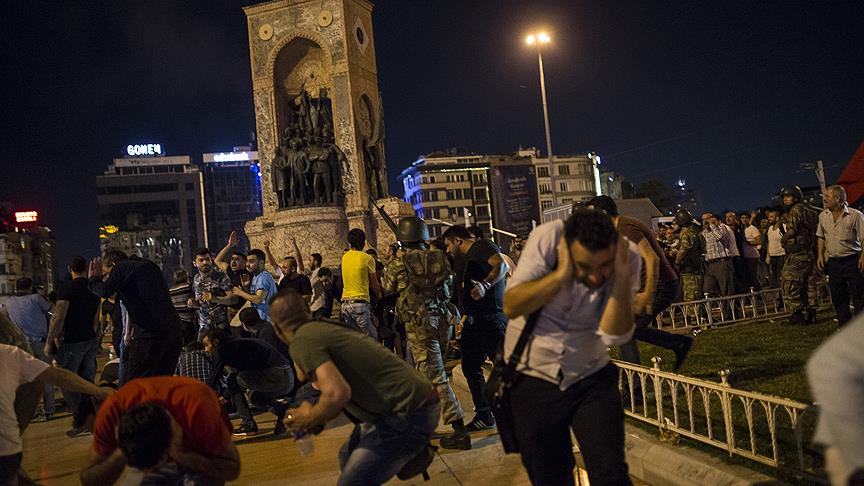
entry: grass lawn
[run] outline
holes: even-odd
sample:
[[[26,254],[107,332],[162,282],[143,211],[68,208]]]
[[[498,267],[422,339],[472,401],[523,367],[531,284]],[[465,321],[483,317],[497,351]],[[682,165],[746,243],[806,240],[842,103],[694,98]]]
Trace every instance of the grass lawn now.
[[[719,370],[730,369],[729,383],[732,387],[797,400],[808,404],[812,402],[805,371],[807,359],[820,344],[838,328],[832,311],[823,311],[817,324],[802,326],[784,326],[785,318],[781,318],[706,330],[696,335],[688,359],[678,373],[719,383]],[[801,420],[804,441],[805,469],[817,474],[822,474],[821,451],[809,443],[815,429],[816,414],[810,414]],[[723,450],[685,439],[682,443],[710,452],[731,462],[748,466],[797,484],[806,484],[807,482],[742,458],[730,458]],[[797,464],[794,437],[786,424],[785,428],[778,418],[778,439],[782,462],[791,465]],[[650,366],[651,356],[661,356],[663,369],[669,370],[674,366],[675,358],[673,352],[640,343],[643,364]],[[734,403],[736,440],[747,442],[747,430],[743,410]],[[767,426],[756,418],[757,444],[770,444]],[[713,407],[711,416],[720,429],[714,428],[717,438],[724,441],[725,433],[722,429],[722,415],[719,407]],[[704,425],[704,412],[696,406],[696,424]],[[664,408],[667,417],[671,415],[671,406],[666,401]],[[643,427],[648,425],[632,419]],[[761,447],[763,453],[769,452]]]
[[[697,335],[688,357],[679,373],[715,382],[720,382],[718,371],[725,369],[730,369],[729,383],[735,388],[765,393],[808,403],[812,402],[805,372],[806,361],[816,348],[838,328],[833,319],[833,311],[826,311],[819,315],[820,319],[817,324],[802,326],[784,326],[785,318],[729,326],[705,330]],[[657,355],[662,358],[662,368],[668,370],[674,366],[675,358],[672,352],[646,344],[640,343],[643,364],[651,366],[650,358]]]

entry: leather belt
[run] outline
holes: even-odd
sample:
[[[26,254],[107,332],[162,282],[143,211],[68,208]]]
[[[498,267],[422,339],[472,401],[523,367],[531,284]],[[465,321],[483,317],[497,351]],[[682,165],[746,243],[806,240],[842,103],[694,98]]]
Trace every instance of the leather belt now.
[[[369,302],[368,300],[356,299],[343,299],[342,298],[341,303],[361,303],[368,304]]]
[[[728,257],[723,257],[715,259],[710,260],[706,260],[706,264],[729,260],[732,258],[727,256]]]

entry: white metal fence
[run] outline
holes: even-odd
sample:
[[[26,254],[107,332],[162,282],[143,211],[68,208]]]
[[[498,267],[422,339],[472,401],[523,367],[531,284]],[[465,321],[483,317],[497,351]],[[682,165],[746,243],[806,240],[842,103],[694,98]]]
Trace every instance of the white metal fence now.
[[[681,302],[673,304],[657,316],[656,323],[659,329],[668,330],[702,328],[781,316],[787,313],[780,289],[768,289],[724,297],[712,297],[694,301]],[[830,306],[830,295],[827,291],[827,284],[821,283],[817,287],[817,303],[820,308]]]
[[[619,369],[619,387],[622,393],[626,415],[659,428],[662,436],[679,435],[728,451],[729,455],[736,455],[777,468],[791,469],[817,483],[825,482],[816,472],[818,459],[811,454],[805,454],[802,419],[816,420],[815,406],[784,398],[732,388],[728,382],[729,370],[720,371],[720,384],[660,370],[660,357],[654,357],[652,368],[614,360]]]

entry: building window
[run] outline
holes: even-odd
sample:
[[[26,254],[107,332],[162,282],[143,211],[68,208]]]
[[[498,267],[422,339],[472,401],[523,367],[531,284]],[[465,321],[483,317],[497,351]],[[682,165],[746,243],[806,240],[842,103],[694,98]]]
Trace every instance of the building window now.
[[[481,188],[483,189],[475,189],[474,192],[474,197],[476,201],[479,201],[483,202],[487,201],[487,193],[485,188]]]
[[[558,175],[561,176],[566,175],[570,175],[570,169],[569,165],[559,165],[558,168]]]
[[[537,171],[538,177],[549,177],[549,171],[548,167],[543,166],[545,167],[538,167]]]
[[[478,218],[485,218],[489,216],[489,206],[483,205],[482,206],[478,206],[476,207],[477,215]]]
[[[432,217],[439,219],[440,217],[440,210],[439,208],[435,208],[433,209],[432,210]]]
[[[568,204],[573,202],[573,199],[571,198],[565,198],[561,200],[562,205],[563,204]]]
[[[550,184],[546,183],[544,183],[539,185],[539,188],[540,194],[551,194],[551,188]]]
[[[560,182],[559,185],[559,190],[562,192],[568,192],[568,186],[567,182]]]
[[[482,173],[477,173],[473,174],[473,180],[475,184],[485,184],[486,182],[486,175]]]
[[[448,200],[452,200],[456,199],[454,190],[447,190],[446,193],[446,199]]]
[[[188,191],[192,191],[194,186],[193,183],[186,183],[185,186],[185,190]]]
[[[552,207],[552,201],[550,200],[545,200],[541,201],[541,209],[543,210],[548,209]]]
[[[435,183],[436,181],[435,176],[429,176],[429,182],[431,183]]]

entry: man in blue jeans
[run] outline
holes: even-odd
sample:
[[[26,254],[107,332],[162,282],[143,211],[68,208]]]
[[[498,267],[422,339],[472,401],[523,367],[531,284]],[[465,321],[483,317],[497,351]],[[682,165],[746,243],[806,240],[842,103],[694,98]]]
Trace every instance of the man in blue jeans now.
[[[59,340],[55,358],[59,367],[69,370],[89,382],[93,382],[95,377],[98,343],[96,330],[99,325],[99,312],[100,299],[88,290],[88,263],[82,256],[75,256],[68,268],[73,279],[58,291],[52,319],[44,349],[46,355],[53,355],[55,343]],[[88,432],[82,418],[77,413],[82,398],[79,393],[63,391],[73,416],[73,428],[66,433],[72,438]]]
[[[437,394],[429,381],[404,361],[366,335],[336,323],[313,320],[311,312],[300,294],[291,289],[283,289],[271,302],[271,319],[279,337],[288,344],[300,378],[304,376],[321,390],[320,399],[314,406],[306,401],[286,415],[289,426],[299,435],[313,432],[344,411],[356,423],[353,433],[340,451],[339,460],[341,472],[337,485],[380,485],[393,477],[411,460],[425,449],[438,423],[440,406]]]
[[[6,304],[7,310],[10,318],[27,338],[33,355],[44,362],[51,364],[50,357],[44,354],[44,347],[47,340],[48,328],[48,315],[51,305],[42,295],[33,292],[33,280],[24,276],[16,281],[16,295],[9,298]],[[45,384],[43,398],[43,415],[46,420],[50,420],[54,413],[54,385]]]

